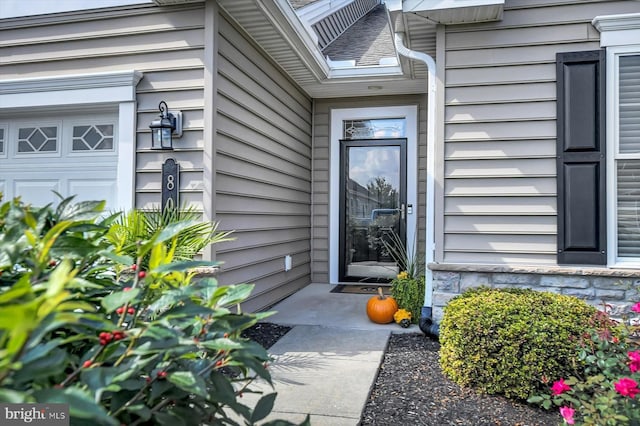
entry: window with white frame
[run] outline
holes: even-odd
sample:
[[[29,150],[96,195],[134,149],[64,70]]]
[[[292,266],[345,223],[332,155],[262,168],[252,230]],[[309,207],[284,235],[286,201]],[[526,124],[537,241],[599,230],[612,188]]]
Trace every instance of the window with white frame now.
[[[640,268],[640,13],[598,16],[592,22],[601,34],[600,44],[606,51],[606,89],[607,115],[606,119],[607,135],[607,203],[608,265],[616,267],[627,267]]]
[[[609,236],[615,239],[616,264],[632,263],[640,265],[640,48],[636,54],[613,54],[615,72],[613,76],[614,102],[613,137],[609,144],[612,168],[608,169],[615,187],[615,216],[609,220],[615,220],[615,225],[610,228],[615,229],[615,234]]]

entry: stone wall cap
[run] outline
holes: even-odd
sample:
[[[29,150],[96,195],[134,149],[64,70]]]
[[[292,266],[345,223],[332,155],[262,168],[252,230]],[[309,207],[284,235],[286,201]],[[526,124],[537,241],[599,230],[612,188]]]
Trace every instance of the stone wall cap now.
[[[640,269],[614,269],[598,267],[579,267],[557,266],[523,265],[516,265],[468,264],[430,263],[427,267],[433,271],[464,272],[487,273],[509,273],[532,274],[557,275],[601,276],[607,277],[640,278]]]

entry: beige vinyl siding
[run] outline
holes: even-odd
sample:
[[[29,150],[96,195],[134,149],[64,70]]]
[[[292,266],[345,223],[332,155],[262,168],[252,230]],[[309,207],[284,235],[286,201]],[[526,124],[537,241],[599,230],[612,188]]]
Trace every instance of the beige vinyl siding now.
[[[418,105],[418,183],[417,187],[418,195],[417,219],[418,227],[418,242],[420,251],[424,246],[425,202],[426,178],[425,174],[426,166],[426,95],[405,95],[401,96],[385,96],[342,99],[316,99],[314,114],[313,169],[312,248],[312,281],[316,283],[329,283],[329,219],[330,209],[329,202],[330,192],[339,188],[329,188],[330,162],[330,115],[332,109],[357,108],[367,108],[393,106]]]
[[[222,244],[216,248],[216,259],[224,262],[219,278],[223,284],[252,283],[256,286],[251,299],[242,306],[246,310],[257,310],[267,307],[310,283],[311,151],[311,100],[295,85],[222,14],[218,19],[217,94],[217,127],[214,142],[216,154],[214,187],[216,195],[214,205],[216,218],[224,230],[234,230],[235,241]],[[284,259],[287,254],[292,257],[292,270],[284,272]]]
[[[557,52],[599,49],[599,34],[590,22],[597,15],[638,12],[638,3],[633,1],[586,1],[506,0],[503,19],[498,22],[446,27],[444,164],[444,233],[443,246],[438,248],[438,259],[444,262],[461,263],[516,264],[556,264],[556,259],[556,113],[555,56]]]
[[[203,95],[204,9],[201,4],[161,8],[153,6],[124,7],[89,13],[62,14],[58,17],[42,17],[7,20],[0,24],[0,74],[7,79],[99,73],[121,70],[136,70],[144,74],[136,89],[137,105],[137,121],[135,198],[134,205],[141,208],[150,208],[161,203],[161,164],[170,156],[180,163],[180,199],[183,204],[202,210],[203,176]],[[171,153],[152,151],[148,124],[158,116],[158,102],[165,100],[170,109],[183,111],[183,136],[174,141],[175,151]],[[96,99],[87,102],[100,102]]]

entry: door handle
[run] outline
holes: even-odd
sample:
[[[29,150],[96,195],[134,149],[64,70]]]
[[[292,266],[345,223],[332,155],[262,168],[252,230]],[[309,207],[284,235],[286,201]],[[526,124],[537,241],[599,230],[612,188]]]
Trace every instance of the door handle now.
[[[400,213],[402,221],[403,220],[405,219],[405,205],[406,204],[402,203],[400,209]]]

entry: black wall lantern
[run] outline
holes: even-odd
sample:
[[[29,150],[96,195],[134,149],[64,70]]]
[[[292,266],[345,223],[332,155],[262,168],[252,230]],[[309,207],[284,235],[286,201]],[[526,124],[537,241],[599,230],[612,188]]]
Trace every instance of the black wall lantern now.
[[[159,119],[153,121],[149,126],[151,130],[152,144],[151,148],[155,150],[173,150],[173,140],[174,136],[179,138],[182,134],[182,112],[169,112],[167,105],[164,101],[161,101],[158,107],[160,112]]]

